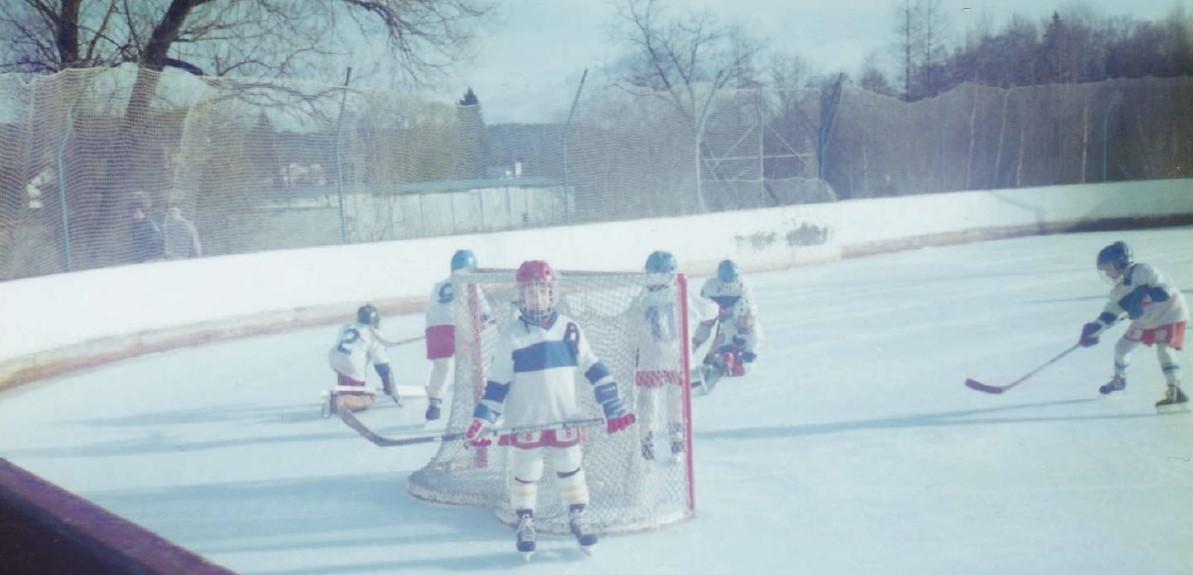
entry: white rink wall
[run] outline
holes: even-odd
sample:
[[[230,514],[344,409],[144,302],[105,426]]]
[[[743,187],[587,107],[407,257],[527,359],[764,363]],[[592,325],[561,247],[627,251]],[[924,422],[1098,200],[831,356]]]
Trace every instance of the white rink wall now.
[[[1150,181],[983,191],[860,200],[683,217],[281,251],[124,266],[11,281],[0,284],[0,388],[115,359],[222,338],[343,321],[363,302],[377,303],[385,313],[411,313],[422,309],[433,283],[447,276],[451,253],[462,248],[474,250],[482,267],[514,268],[525,259],[544,259],[560,270],[639,271],[648,253],[658,248],[672,251],[688,275],[708,275],[720,260],[731,257],[746,271],[778,269],[909,247],[1106,226],[1145,226],[1193,221],[1193,180]]]

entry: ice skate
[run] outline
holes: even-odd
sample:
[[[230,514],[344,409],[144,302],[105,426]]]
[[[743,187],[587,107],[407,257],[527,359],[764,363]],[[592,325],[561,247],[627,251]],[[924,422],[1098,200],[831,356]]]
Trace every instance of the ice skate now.
[[[425,420],[428,422],[434,421],[439,419],[441,415],[441,407],[442,400],[438,398],[428,398],[428,406],[425,413]]]
[[[583,515],[586,506],[583,504],[573,504],[569,509],[569,526],[572,533],[576,538],[581,550],[590,556],[592,552],[591,547],[597,543],[598,539],[597,535],[588,531],[583,524]]]
[[[529,510],[517,510],[518,522],[515,533],[517,550],[522,553],[525,560],[529,561],[536,549],[536,533],[534,525],[533,512]]]
[[[1164,397],[1155,404],[1157,411],[1161,413],[1183,412],[1189,410],[1188,398],[1178,385],[1168,384]]]
[[[653,432],[648,432],[643,438],[641,442],[641,451],[643,459],[649,461],[653,461],[655,458],[655,454],[653,442]]]
[[[335,398],[335,394],[329,391],[324,391],[322,397],[321,414],[322,418],[328,418],[336,412]]]
[[[670,427],[670,436],[671,442],[670,444],[671,458],[673,462],[678,462],[682,460],[684,452],[686,448],[683,437],[682,424],[673,423]]]
[[[1108,395],[1112,393],[1124,391],[1127,384],[1125,377],[1116,375],[1107,383],[1099,387],[1099,393],[1102,395]]]

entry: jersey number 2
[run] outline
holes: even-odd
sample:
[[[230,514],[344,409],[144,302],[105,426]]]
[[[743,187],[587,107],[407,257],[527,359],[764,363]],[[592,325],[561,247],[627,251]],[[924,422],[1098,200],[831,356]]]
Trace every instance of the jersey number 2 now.
[[[352,351],[348,346],[351,346],[360,339],[360,334],[356,329],[352,328],[344,331],[337,346],[338,352],[351,355]]]

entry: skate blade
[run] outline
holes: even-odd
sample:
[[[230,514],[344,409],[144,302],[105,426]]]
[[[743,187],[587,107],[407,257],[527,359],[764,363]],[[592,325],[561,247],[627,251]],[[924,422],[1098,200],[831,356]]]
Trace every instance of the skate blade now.
[[[1190,411],[1189,402],[1185,403],[1161,406],[1156,406],[1157,413],[1163,415],[1187,413]]]
[[[527,552],[521,552],[522,557],[524,561],[528,563],[532,560],[534,553],[534,551],[531,551]]]
[[[590,557],[594,555],[593,545],[586,546],[580,545],[579,549],[585,556]]]

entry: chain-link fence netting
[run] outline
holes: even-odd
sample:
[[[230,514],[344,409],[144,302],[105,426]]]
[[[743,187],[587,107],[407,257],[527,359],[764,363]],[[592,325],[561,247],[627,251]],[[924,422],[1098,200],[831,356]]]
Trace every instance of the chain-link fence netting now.
[[[584,90],[569,118],[541,124],[486,124],[481,103],[435,102],[394,93],[296,82],[233,80],[125,68],[72,70],[49,76],[0,76],[0,280],[143,261],[710,212],[908,194],[1189,176],[1193,158],[1193,78],[1123,80],[1004,89],[968,84],[929,100],[906,103],[840,83],[818,91],[723,90],[710,94],[695,87],[687,100],[673,100],[666,94],[634,94],[616,87]]]

